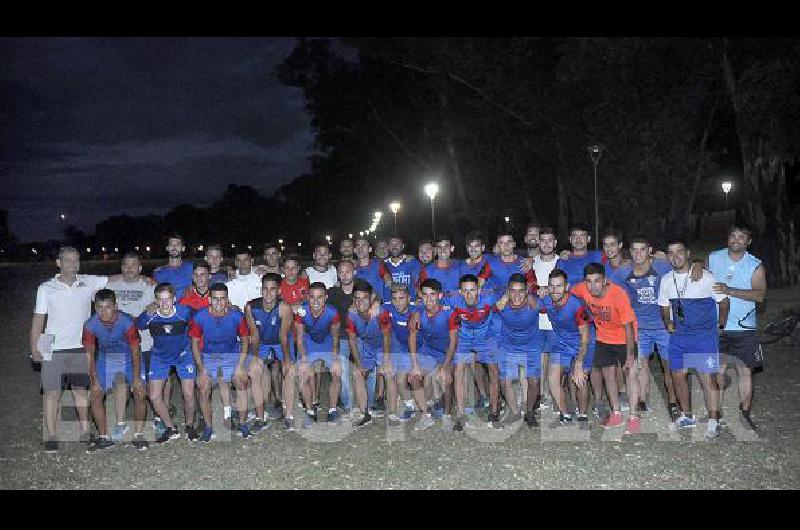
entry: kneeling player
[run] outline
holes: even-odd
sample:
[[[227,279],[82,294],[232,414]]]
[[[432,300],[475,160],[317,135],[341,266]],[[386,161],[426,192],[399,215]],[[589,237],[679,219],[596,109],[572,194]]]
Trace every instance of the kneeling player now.
[[[134,439],[132,445],[138,449],[147,449],[147,443],[142,435],[146,413],[145,385],[141,377],[140,337],[132,317],[116,309],[116,297],[114,291],[107,289],[101,289],[95,294],[95,314],[85,323],[83,333],[83,343],[87,353],[91,385],[90,390],[91,408],[100,436],[86,452],[92,452],[113,447],[115,443],[109,438],[104,404],[106,392],[113,386],[116,392],[127,396],[129,383],[132,388],[134,400]],[[121,407],[116,409],[117,423],[124,422],[125,408]]]
[[[173,368],[180,379],[184,405],[185,428],[187,437],[191,442],[200,438],[194,425],[195,413],[195,394],[194,390],[196,374],[195,362],[191,352],[188,334],[192,311],[190,307],[183,305],[175,305],[175,289],[171,284],[161,283],[155,289],[155,308],[150,307],[139,315],[136,321],[140,330],[149,330],[153,340],[150,356],[150,364],[147,374],[150,399],[156,414],[161,418],[167,429],[156,439],[156,443],[164,443],[180,437],[179,431],[174,425],[165,396],[165,388]]]
[[[220,384],[228,385],[232,380],[237,390],[236,398],[240,421],[238,429],[243,438],[251,438],[252,434],[246,422],[247,392],[247,380],[246,363],[249,345],[249,330],[242,312],[229,306],[226,285],[221,283],[215,283],[210,288],[211,305],[197,312],[190,323],[190,335],[192,339],[192,348],[198,372],[198,384],[200,395],[200,406],[206,422],[200,441],[208,444],[214,436],[212,425],[211,393],[214,379],[221,369]],[[237,348],[237,337],[242,337]]]

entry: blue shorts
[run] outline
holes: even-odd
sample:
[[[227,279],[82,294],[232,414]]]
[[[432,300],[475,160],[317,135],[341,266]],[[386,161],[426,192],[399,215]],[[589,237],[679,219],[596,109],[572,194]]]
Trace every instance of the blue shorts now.
[[[410,354],[408,351],[393,351],[390,353],[393,369],[397,372],[402,372],[404,373],[410,371],[411,367],[411,363]]]
[[[660,356],[666,359],[669,346],[670,334],[664,329],[648,330],[650,329],[638,329],[638,354],[643,357],[649,357],[654,353],[656,346]]]
[[[283,363],[284,357],[283,350],[281,344],[259,344],[258,356],[261,360],[269,362],[276,360]],[[296,360],[296,347],[293,342],[290,342],[289,348],[290,352],[290,357],[292,361]]]
[[[417,352],[417,362],[421,371],[426,374],[433,372],[436,368],[439,365],[444,361],[438,357],[425,352]]]
[[[715,330],[714,332],[702,335],[698,334],[687,335],[674,333],[670,336],[669,347],[669,362],[671,371],[687,370],[693,368],[700,372],[707,373],[717,373],[719,369],[719,337]]]
[[[577,356],[577,352],[565,352],[558,351],[549,353],[549,365],[557,365],[562,367],[564,373],[568,374],[571,373],[574,362]],[[586,366],[586,360],[584,360],[584,369]],[[589,356],[587,352],[587,359]]]
[[[543,343],[542,352],[547,353],[552,352],[557,342],[556,334],[554,330],[540,330],[543,335]]]
[[[115,379],[119,374],[123,374],[127,383],[130,384],[133,382],[133,369],[132,362],[127,362],[123,363],[117,362],[106,362],[106,360],[99,356],[96,365],[96,370],[99,384],[104,393],[113,387]],[[145,381],[140,372],[139,377],[143,382]]]
[[[192,354],[188,352],[181,352],[178,357],[165,358],[158,355],[151,355],[149,365],[147,372],[147,381],[158,380],[163,380],[167,379],[172,368],[175,368],[178,377],[182,380],[192,380],[196,378],[196,369],[194,360]]]
[[[223,382],[228,383],[232,381],[233,375],[236,370],[238,363],[239,353],[233,354],[215,354],[203,353],[202,356],[204,367],[204,373],[210,377],[214,381],[216,380],[220,369],[222,370],[222,378]]]
[[[476,362],[484,364],[498,364],[497,347],[497,343],[493,338],[481,341],[459,340],[456,353],[454,357],[454,364],[462,364],[468,362]]]
[[[541,376],[541,352],[533,350],[520,350],[516,348],[503,348],[501,345],[498,355],[501,380],[513,380],[519,378],[518,366],[525,366],[526,378],[537,378]]]

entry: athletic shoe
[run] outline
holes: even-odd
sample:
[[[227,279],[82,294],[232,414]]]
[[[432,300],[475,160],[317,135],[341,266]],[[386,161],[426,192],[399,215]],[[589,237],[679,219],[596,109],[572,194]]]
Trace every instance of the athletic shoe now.
[[[563,427],[567,427],[573,425],[573,419],[571,415],[567,415],[560,413],[558,419],[550,424],[550,429],[557,429]]]
[[[254,410],[248,410],[247,413],[247,421],[252,421],[256,419],[257,418],[256,414]]]
[[[109,438],[100,437],[95,440],[94,444],[90,445],[86,451],[87,455],[95,452],[104,450],[112,448],[115,446],[114,442]]]
[[[444,413],[441,418],[442,422],[441,427],[442,431],[451,431],[452,429],[453,423],[450,415],[445,415]]]
[[[713,439],[718,438],[721,433],[721,426],[718,420],[714,419],[710,419],[708,423],[707,431],[704,438]]]
[[[494,429],[501,429],[502,427],[500,420],[500,416],[499,412],[492,414],[490,413],[487,418],[488,426]]]
[[[156,437],[158,438],[163,434],[167,427],[163,421],[159,416],[155,416],[153,422],[153,427]]]
[[[640,417],[632,415],[628,418],[625,431],[625,434],[639,434],[641,431],[641,426]]]
[[[238,410],[234,409],[231,412],[231,414],[230,419],[236,422],[238,422],[239,418],[239,414]]]
[[[510,425],[522,419],[522,416],[520,412],[515,413],[511,413],[509,410],[502,419],[501,424],[504,426]]]
[[[678,420],[681,414],[677,403],[669,403],[668,406],[668,411],[672,422],[673,421],[674,422]]]
[[[358,428],[364,427],[372,422],[372,416],[368,413],[362,417],[360,420],[355,423],[355,427]],[[329,416],[329,422],[330,420],[330,414]]]
[[[154,441],[158,444],[161,444],[173,441],[172,440],[180,438],[180,434],[177,428],[171,427],[167,427],[163,434]]]
[[[580,430],[586,431],[590,430],[589,419],[587,414],[578,414],[576,420],[577,420],[577,424]]]
[[[549,396],[545,396],[540,399],[539,408],[541,410],[545,410],[551,408],[552,404],[552,400]]]
[[[263,421],[264,420],[256,419],[252,424],[250,428],[250,431],[254,434],[255,434],[267,428],[268,424]]]
[[[615,411],[600,422],[600,425],[604,428],[613,428],[621,426],[624,422],[622,413],[619,411]]]
[[[637,411],[642,412],[647,412],[648,410],[647,406],[645,401],[639,401],[637,408]]]
[[[754,422],[752,418],[750,410],[746,410],[742,409],[740,413],[741,418],[741,422],[740,422],[745,429],[753,430],[753,431],[757,430],[757,426]]]
[[[694,428],[697,423],[695,418],[686,416],[687,415],[683,414],[674,422],[676,429]]]
[[[433,406],[432,413],[432,415],[434,419],[441,419],[444,413],[444,408],[441,402],[440,401],[436,401]]]
[[[599,407],[596,406],[592,408],[593,415],[594,415],[596,419],[600,420],[602,417]]]
[[[400,417],[399,416],[400,421],[405,422],[409,421],[413,418],[414,414],[414,409],[412,408],[406,408],[403,412]]]
[[[431,415],[426,413],[427,414],[419,414],[418,419],[414,428],[415,431],[421,431],[426,430],[430,428],[435,424],[434,420]]]
[[[375,399],[375,403],[373,407],[373,415],[379,418],[384,416],[386,411],[385,404],[385,399],[381,397]]]
[[[489,405],[489,402],[482,396],[477,399],[475,403],[474,408],[478,410],[485,408]]]
[[[54,438],[50,438],[44,442],[44,451],[47,453],[57,453],[59,449],[58,441]]]
[[[389,425],[394,427],[399,426],[402,422],[402,420],[395,414],[390,414],[387,416],[387,420]]]
[[[338,411],[339,410],[328,411],[327,423],[337,424],[339,423],[340,415]]]
[[[194,425],[186,425],[185,430],[187,435],[187,439],[191,442],[197,441],[201,437]]]
[[[303,428],[307,428],[311,427],[311,425],[317,421],[315,416],[307,413],[304,416],[302,424]]]
[[[293,418],[290,418],[286,417],[288,418],[284,418],[284,430],[287,432],[293,432],[295,431]]]
[[[214,433],[212,428],[208,425],[206,425],[203,430],[201,435],[199,441],[203,443],[210,443],[210,441],[216,437],[215,433]]]
[[[115,427],[113,432],[111,436],[112,441],[117,442],[121,441],[129,429],[127,423],[118,424],[117,423]]]
[[[142,451],[147,450],[149,445],[147,441],[144,439],[144,435],[141,433],[136,433],[133,437],[131,444],[134,449]]]
[[[239,426],[238,431],[240,435],[243,439],[249,439],[253,437],[254,436],[252,432],[250,430],[247,424],[247,423],[244,422]]]
[[[535,412],[531,411],[525,413],[524,420],[530,429],[531,428],[538,426],[538,422],[536,418]]]
[[[460,416],[458,417],[457,417],[453,425],[452,430],[455,431],[460,432],[464,430],[464,426],[465,420]]]

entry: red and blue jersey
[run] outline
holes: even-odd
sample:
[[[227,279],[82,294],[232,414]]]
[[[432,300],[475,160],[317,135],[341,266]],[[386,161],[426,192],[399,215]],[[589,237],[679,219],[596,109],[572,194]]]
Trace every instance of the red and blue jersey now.
[[[366,281],[371,285],[376,296],[382,297],[384,293],[384,284],[385,286],[384,276],[387,271],[383,261],[370,258],[366,266],[356,265],[354,271],[354,277]]]
[[[151,315],[143,311],[136,319],[137,327],[141,330],[148,329],[153,339],[153,345],[151,349],[151,356],[176,361],[182,352],[190,352],[188,335],[192,312],[190,307],[183,305],[176,305],[172,316],[164,317],[157,312]]]
[[[383,335],[379,316],[373,317],[368,315],[366,319],[354,309],[348,312],[346,327],[347,332],[355,334],[361,341],[361,352],[363,356],[375,358],[378,353],[383,351]]]
[[[194,338],[202,339],[201,351],[206,354],[239,355],[239,337],[249,337],[249,330],[242,312],[232,308],[227,310],[224,315],[218,316],[211,313],[209,308],[203,308],[195,314],[190,323],[189,335]]]
[[[173,285],[176,293],[183,293],[186,289],[192,285],[193,264],[189,261],[182,261],[181,265],[177,267],[166,265],[156,268],[153,273],[153,278],[159,283],[168,283]]]
[[[442,286],[442,290],[445,296],[453,294],[457,292],[459,288],[460,270],[460,260],[451,260],[450,264],[446,267],[438,267],[438,260],[424,266],[420,272],[419,279],[420,285],[425,279],[430,278],[438,280]]]
[[[140,342],[140,337],[133,318],[124,312],[118,311],[112,322],[103,322],[96,313],[84,325],[82,341],[84,345],[92,344],[96,342],[99,359],[105,359],[110,362],[123,363],[132,363],[132,348],[138,346]]]
[[[476,306],[468,306],[464,297],[460,293],[451,297],[444,303],[450,306],[460,322],[459,331],[459,347],[474,348],[476,344],[482,344],[494,337],[493,317],[494,313],[493,307],[498,298],[491,293],[481,291],[478,295]]]
[[[309,302],[304,302],[299,309],[295,317],[295,322],[303,324],[305,333],[302,338],[308,350],[321,351],[332,351],[332,336],[330,330],[331,326],[340,322],[340,318],[338,312],[334,306],[326,304],[321,314],[317,317],[313,316],[311,311]]]
[[[409,352],[408,343],[409,335],[409,331],[408,323],[412,314],[419,311],[418,307],[410,305],[404,313],[399,312],[394,305],[390,303],[384,303],[381,309],[380,320],[382,330],[390,329],[392,336],[392,352]],[[421,338],[417,335],[418,340],[417,349],[419,349]]]
[[[460,323],[458,316],[454,310],[442,307],[433,315],[428,315],[427,310],[421,309],[419,314],[418,335],[421,339],[421,352],[429,355],[435,358],[439,362],[444,361],[450,341],[450,331],[459,327]]]
[[[460,261],[459,266],[460,270],[458,275],[462,276],[468,274],[472,274],[479,278],[488,279],[489,275],[488,270],[488,263],[487,258],[490,254],[483,254],[480,260],[474,264],[469,264],[466,259]]]
[[[421,266],[417,260],[409,260],[405,258],[395,266],[389,258],[384,261],[384,268],[391,274],[393,282],[403,284],[408,286],[409,293],[412,301],[416,300]],[[387,302],[391,300],[391,287],[383,283],[383,300]]]
[[[280,300],[278,300],[270,311],[265,310],[263,306],[263,298],[258,298],[248,302],[254,322],[258,330],[260,345],[276,345],[280,343],[280,336],[281,320],[279,308],[280,306]]]
[[[527,302],[521,307],[515,308],[509,303],[501,310],[495,310],[501,323],[498,339],[498,345],[501,351],[505,351],[510,353],[517,352],[531,353],[540,352],[543,346],[544,334],[539,328],[539,317],[541,313],[540,309],[531,308]]]
[[[578,296],[568,293],[563,296],[567,298],[563,306],[557,306],[549,296],[541,298],[542,307],[547,314],[552,325],[556,339],[551,353],[577,355],[580,347],[580,325],[590,325],[590,344],[593,343],[593,328],[589,311],[585,303]]]
[[[486,264],[478,277],[486,279],[485,289],[493,290],[499,297],[505,292],[511,275],[518,273],[523,274],[532,293],[536,293],[537,281],[533,267],[526,272],[521,271],[524,260],[515,255],[512,261],[508,262],[503,261],[501,257],[492,255],[486,255]]]
[[[210,290],[201,296],[193,285],[184,290],[183,295],[179,297],[178,304],[187,306],[191,308],[194,313],[201,309],[209,307],[210,303]]]
[[[588,250],[584,255],[578,256],[571,254],[567,260],[559,259],[557,266],[567,274],[568,283],[573,286],[584,280],[584,267],[590,263],[599,263],[604,264],[608,261],[605,255],[601,250]]]

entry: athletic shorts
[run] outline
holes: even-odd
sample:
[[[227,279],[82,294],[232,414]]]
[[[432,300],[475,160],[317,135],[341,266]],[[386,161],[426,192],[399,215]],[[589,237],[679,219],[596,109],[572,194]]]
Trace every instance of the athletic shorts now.
[[[542,330],[543,338],[543,345],[542,352],[548,353],[553,351],[557,343],[557,339],[555,331],[551,329],[552,330]]]
[[[404,373],[410,371],[411,365],[410,353],[406,351],[392,351],[390,355],[394,371]]]
[[[659,354],[662,358],[666,358],[669,347],[669,333],[664,329],[657,329],[653,330],[647,329],[638,329],[638,341],[637,345],[640,356],[649,358],[655,351],[656,347]]]
[[[670,337],[669,348],[669,362],[671,371],[687,370],[693,368],[700,372],[707,373],[717,373],[719,369],[719,337],[716,331],[704,335],[694,334],[690,335],[678,334],[673,333]]]
[[[212,382],[216,382],[220,369],[222,373],[222,381],[226,383],[230,383],[237,368],[239,356],[238,352],[227,354],[212,354],[203,352],[202,357],[204,368],[204,373],[211,378]]]
[[[56,391],[65,389],[68,384],[75,388],[88,388],[90,384],[87,354],[83,348],[73,348],[75,349],[54,350],[50,361],[42,361],[41,375],[42,387],[44,391]]]
[[[178,376],[182,380],[195,380],[197,375],[194,359],[191,353],[185,351],[180,353],[177,357],[162,357],[158,355],[152,355],[150,351],[148,357],[147,381],[160,380],[165,380],[169,377],[170,371],[174,368]]]
[[[519,378],[519,366],[524,366],[526,378],[539,378],[541,375],[541,353],[532,348],[530,349],[505,348],[501,345],[497,354],[499,364],[499,374],[501,380],[513,380]]]
[[[497,349],[497,342],[493,339],[489,339],[481,341],[459,340],[456,353],[454,357],[454,364],[461,364],[475,362],[486,364],[498,364]]]
[[[443,360],[436,356],[430,355],[429,353],[421,352],[417,352],[417,362],[421,371],[426,375],[432,373],[441,363],[442,365]]]
[[[613,366],[624,366],[627,356],[627,349],[625,344],[607,344],[596,340],[592,366],[596,368],[601,368]],[[634,360],[637,355],[637,346],[634,342]]]
[[[758,339],[757,331],[753,330],[747,331],[726,331],[719,337],[719,350],[721,354],[725,354],[741,361],[750,369],[757,369],[763,367],[763,353],[760,345]],[[733,362],[731,359],[726,362]]]
[[[132,384],[133,380],[133,369],[132,362],[112,362],[108,361],[99,355],[96,364],[96,371],[100,387],[105,392],[112,388],[118,375],[123,375],[127,384]],[[142,376],[141,371],[137,375],[143,383],[147,379]]]

